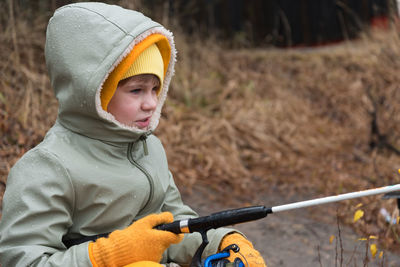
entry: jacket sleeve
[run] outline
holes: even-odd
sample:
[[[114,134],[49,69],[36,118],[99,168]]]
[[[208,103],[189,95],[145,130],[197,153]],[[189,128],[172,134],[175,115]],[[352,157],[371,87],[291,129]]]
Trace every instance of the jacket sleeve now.
[[[7,186],[3,202],[3,212],[0,224],[0,261],[3,266],[92,266],[88,256],[88,242],[66,249],[62,242],[62,238],[72,223],[72,219],[74,203],[74,191],[67,171],[55,156],[43,150],[33,149],[24,155],[11,170],[7,182]]]
[[[171,246],[168,250],[168,257],[167,261],[174,262],[183,265],[188,265],[191,261],[192,258],[202,241],[201,235],[198,233],[192,233],[190,234],[186,234],[182,242]],[[166,194],[165,203],[162,210],[172,212],[174,216],[174,220],[179,220],[185,218],[189,218],[198,217],[197,213],[192,210],[189,206],[183,204],[179,191],[174,182],[173,175],[169,172],[170,183]],[[209,230],[207,234],[209,242],[203,253],[203,258],[216,253],[222,239],[226,234],[239,231],[228,228],[220,228],[215,230]]]

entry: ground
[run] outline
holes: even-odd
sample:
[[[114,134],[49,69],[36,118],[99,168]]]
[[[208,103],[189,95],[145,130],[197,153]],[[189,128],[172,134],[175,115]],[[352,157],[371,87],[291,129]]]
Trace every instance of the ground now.
[[[317,213],[324,214],[324,206],[294,210],[269,215],[263,219],[233,226],[243,232],[250,239],[266,260],[268,267],[285,266],[307,267],[318,266],[328,267],[333,266],[384,266],[391,267],[400,266],[400,255],[384,251],[382,258],[378,257],[380,250],[374,260],[368,252],[368,262],[365,261],[366,243],[359,240],[359,236],[350,228],[340,224],[340,237],[336,218],[320,220],[315,219]],[[198,212],[202,216],[226,209],[237,208],[246,205],[240,202],[227,204],[215,201],[205,188],[197,185],[191,193],[184,193],[182,196],[185,202]],[[275,191],[256,198],[259,203],[268,207],[290,203],[307,199],[295,199],[291,196],[286,196],[280,192]],[[335,238],[330,243],[330,238],[333,234]]]

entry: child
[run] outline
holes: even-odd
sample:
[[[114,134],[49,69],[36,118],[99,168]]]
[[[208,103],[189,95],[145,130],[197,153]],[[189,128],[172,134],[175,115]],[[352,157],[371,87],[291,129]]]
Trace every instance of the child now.
[[[57,10],[48,23],[45,53],[50,79],[59,103],[59,112],[56,122],[39,145],[24,155],[12,169],[9,175],[3,204],[4,209],[0,227],[0,259],[2,266],[160,266],[160,263],[173,262],[183,265],[189,264],[201,241],[200,234],[177,235],[170,232],[152,229],[157,225],[185,218],[196,217],[196,213],[183,203],[167,164],[166,156],[161,143],[152,133],[157,125],[173,72],[176,52],[174,46],[172,34],[157,23],[137,12],[100,3],[79,3],[65,6]],[[235,242],[239,247],[250,266],[265,266],[262,257],[242,235],[233,229],[224,228],[210,231],[208,235],[210,242],[202,256],[208,256]]]

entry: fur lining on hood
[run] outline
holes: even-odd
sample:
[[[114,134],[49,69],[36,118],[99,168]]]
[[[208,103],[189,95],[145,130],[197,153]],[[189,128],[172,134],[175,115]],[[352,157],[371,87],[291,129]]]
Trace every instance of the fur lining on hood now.
[[[142,34],[135,39],[121,55],[119,59],[115,63],[109,71],[106,77],[105,77],[96,93],[96,109],[100,116],[115,123],[116,124],[125,129],[134,131],[138,133],[145,133],[148,131],[154,131],[158,125],[161,114],[161,110],[166,99],[169,86],[172,77],[174,73],[174,67],[176,60],[176,53],[175,46],[173,38],[173,34],[169,31],[163,28],[156,28],[148,31]],[[161,34],[165,36],[168,40],[171,47],[171,58],[169,64],[163,83],[163,87],[161,88],[161,92],[158,97],[159,99],[157,107],[151,119],[149,129],[147,130],[142,130],[135,127],[128,126],[118,122],[112,114],[104,110],[101,105],[100,96],[101,90],[104,83],[107,79],[109,75],[134,48],[138,44],[152,34]]]

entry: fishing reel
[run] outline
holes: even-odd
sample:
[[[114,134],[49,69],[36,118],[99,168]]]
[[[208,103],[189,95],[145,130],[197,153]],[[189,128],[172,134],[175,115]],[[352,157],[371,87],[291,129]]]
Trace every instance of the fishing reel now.
[[[209,242],[207,238],[207,231],[201,231],[200,233],[202,237],[202,242],[195,254],[189,267],[245,267],[245,266],[241,259],[237,257],[232,263],[227,259],[230,255],[231,251],[235,253],[239,252],[240,249],[238,245],[234,244],[230,245],[225,248],[220,252],[209,256],[202,262],[201,257],[205,248]]]
[[[230,251],[234,252],[235,253],[239,252],[240,248],[235,244],[233,244],[225,248],[219,253],[210,256],[205,259],[203,266],[206,267],[243,267],[245,266],[243,262],[240,258],[236,258],[233,263],[231,262],[227,259],[230,255]]]

